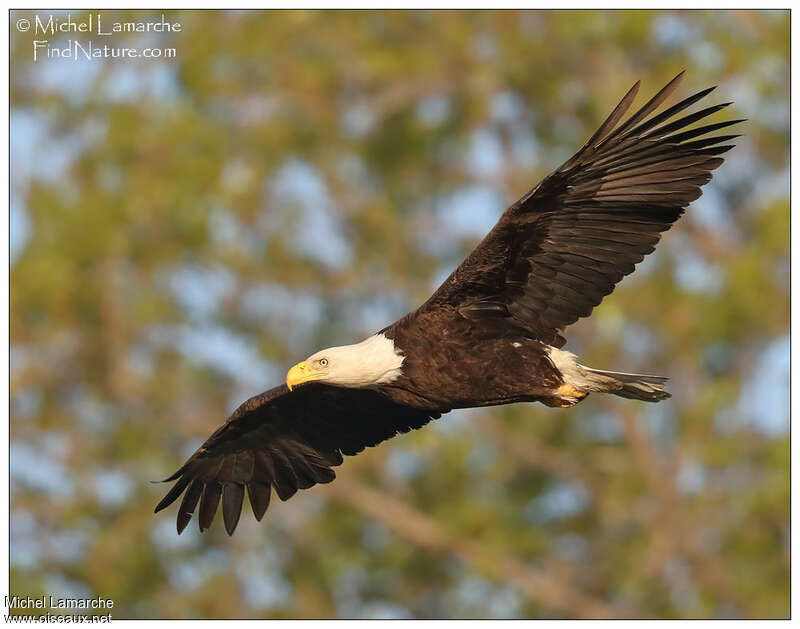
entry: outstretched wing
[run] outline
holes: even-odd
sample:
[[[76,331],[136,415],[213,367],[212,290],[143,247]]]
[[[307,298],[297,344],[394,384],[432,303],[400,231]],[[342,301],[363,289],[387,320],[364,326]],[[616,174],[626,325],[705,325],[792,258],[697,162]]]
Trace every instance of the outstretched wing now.
[[[560,334],[564,327],[589,314],[648,253],[652,252],[662,233],[681,216],[686,206],[701,195],[701,186],[711,180],[711,172],[724,162],[719,156],[733,147],[726,143],[738,135],[707,135],[741,121],[733,120],[685,129],[730,104],[717,105],[671,120],[714,89],[708,88],[652,116],[681,80],[683,71],[623,124],[618,124],[638,93],[638,81],[588,142],[571,158],[508,209],[488,235],[421,308],[450,307],[477,324],[513,326],[543,342],[560,348],[566,342]]]
[[[221,498],[224,523],[228,533],[232,535],[238,523],[246,487],[255,517],[260,520],[268,507],[272,487],[281,500],[287,500],[299,489],[306,489],[317,483],[329,483],[336,477],[332,467],[342,463],[342,455],[354,455],[397,434],[421,427],[441,414],[401,406],[374,390],[338,388],[310,382],[290,392],[284,384],[247,400],[208,439],[177,472],[164,481],[177,481],[154,510],[159,512],[184,494],[177,516],[177,527],[179,534],[187,526],[199,502],[199,525],[201,532],[210,526]]]

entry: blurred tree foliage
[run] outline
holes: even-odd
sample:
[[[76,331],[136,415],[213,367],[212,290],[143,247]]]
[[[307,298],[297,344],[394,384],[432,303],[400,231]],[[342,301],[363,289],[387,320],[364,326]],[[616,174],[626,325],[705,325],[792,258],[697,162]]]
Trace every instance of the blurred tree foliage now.
[[[788,269],[789,265],[789,14],[775,12],[193,11],[166,13],[183,31],[165,36],[118,35],[99,44],[175,47],[177,59],[110,61],[32,60],[33,33],[12,32],[11,511],[11,591],[113,597],[115,617],[788,617],[789,611]],[[174,513],[151,514],[164,488],[147,481],[166,476],[246,397],[279,383],[287,366],[322,346],[354,342],[417,306],[472,247],[505,207],[580,146],[635,79],[643,79],[642,99],[687,67],[682,95],[717,83],[716,102],[736,100],[728,115],[749,118],[737,147],[699,200],[647,261],[592,316],[570,328],[568,346],[592,366],[671,375],[672,400],[655,406],[615,399],[590,399],[571,411],[526,405],[453,413],[423,431],[400,437],[345,462],[336,481],[275,505],[259,525],[247,510],[233,539],[217,521],[209,534],[174,532]],[[103,21],[157,21],[160,13],[103,11]],[[53,46],[89,36],[72,33],[51,38]],[[12,22],[33,12],[13,11]]]

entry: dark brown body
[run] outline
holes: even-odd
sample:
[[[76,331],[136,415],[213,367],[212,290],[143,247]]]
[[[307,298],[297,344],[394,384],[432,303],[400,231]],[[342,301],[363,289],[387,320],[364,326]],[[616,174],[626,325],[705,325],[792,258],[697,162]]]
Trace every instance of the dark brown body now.
[[[506,327],[495,331],[463,317],[454,309],[439,309],[427,312],[423,309],[401,319],[383,332],[405,356],[400,378],[380,388],[394,401],[408,406],[445,411],[452,409],[535,401],[551,402],[563,380],[547,356],[547,346],[520,333],[512,332]],[[403,348],[414,348],[407,352]]]

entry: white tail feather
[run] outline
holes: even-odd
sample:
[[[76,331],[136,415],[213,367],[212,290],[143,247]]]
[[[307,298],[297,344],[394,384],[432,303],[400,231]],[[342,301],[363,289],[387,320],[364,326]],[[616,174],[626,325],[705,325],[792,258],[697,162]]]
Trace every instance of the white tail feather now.
[[[668,381],[667,377],[606,371],[589,368],[578,363],[575,355],[569,352],[549,347],[548,354],[553,364],[561,373],[564,381],[579,391],[608,393],[626,398],[652,402],[656,402],[672,397],[662,386]]]

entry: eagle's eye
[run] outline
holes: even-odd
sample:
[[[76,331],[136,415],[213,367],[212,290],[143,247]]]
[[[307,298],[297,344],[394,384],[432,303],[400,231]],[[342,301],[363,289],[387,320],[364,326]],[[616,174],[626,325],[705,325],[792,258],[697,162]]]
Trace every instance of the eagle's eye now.
[[[319,365],[323,367],[327,367],[328,365],[328,360],[325,358],[323,358],[319,360]]]

